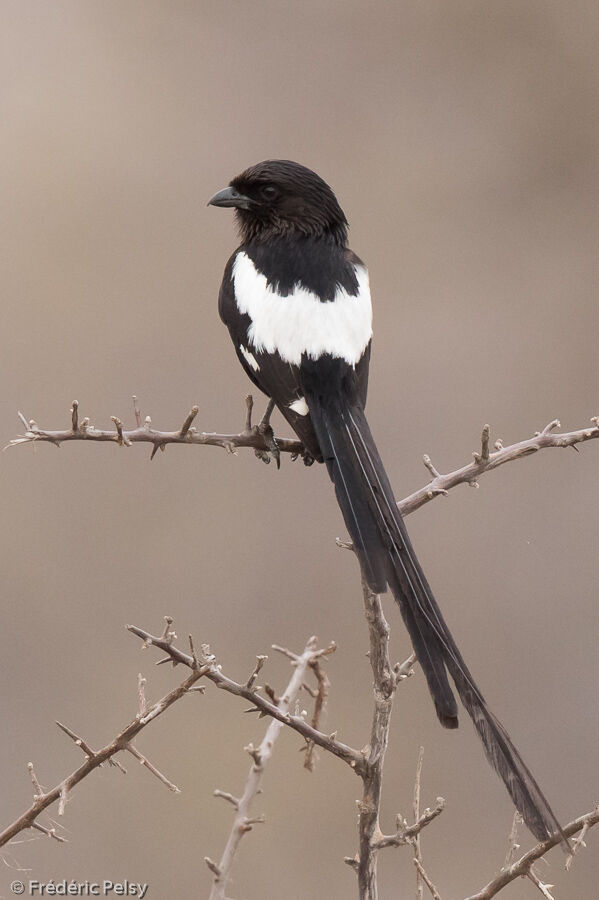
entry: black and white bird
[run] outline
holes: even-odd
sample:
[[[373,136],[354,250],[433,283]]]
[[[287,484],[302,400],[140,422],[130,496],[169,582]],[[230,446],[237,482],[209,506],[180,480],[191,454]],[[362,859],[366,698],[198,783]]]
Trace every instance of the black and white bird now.
[[[446,624],[413,549],[365,415],[373,316],[366,265],[347,247],[348,223],[332,189],[314,172],[292,161],[270,159],[247,169],[211,198],[209,205],[235,208],[242,242],[226,265],[219,297],[219,314],[228,328],[240,362],[253,383],[275,403],[314,460],[325,463],[367,584],[376,592],[391,591],[398,604],[443,727],[458,726],[458,710],[449,675],[482,740],[488,760],[501,777],[515,805],[538,840],[563,833],[554,813],[503,726],[488,708]]]

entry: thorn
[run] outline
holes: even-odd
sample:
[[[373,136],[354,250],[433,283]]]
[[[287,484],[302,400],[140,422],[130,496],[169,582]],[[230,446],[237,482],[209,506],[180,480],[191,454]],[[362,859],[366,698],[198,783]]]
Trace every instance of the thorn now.
[[[131,442],[123,433],[123,425],[120,419],[115,416],[111,416],[111,420],[112,420],[115,426],[117,433],[117,443],[121,446],[131,446]]]
[[[542,434],[547,434],[556,429],[561,427],[561,423],[558,419],[554,419],[548,424],[543,428]]]
[[[68,797],[68,792],[65,784],[63,783],[60,789],[59,801],[58,808],[58,815],[60,816],[64,815],[66,804]]]
[[[191,409],[179,433],[179,437],[185,437],[189,431],[191,425],[198,413],[199,409],[198,405],[194,405]]]
[[[481,461],[486,463],[489,459],[489,445],[490,427],[487,423],[483,427],[481,438]]]
[[[298,656],[288,649],[279,645],[274,644],[270,646],[275,651],[280,653],[295,662],[298,660]]]
[[[79,430],[78,423],[78,403],[75,399],[72,404],[71,410],[72,424],[72,433],[77,434]]]
[[[210,870],[214,875],[216,879],[220,878],[222,873],[220,867],[208,856],[204,857],[204,861]]]
[[[268,655],[256,655],[256,665],[246,684],[246,689],[252,689],[254,685],[257,678],[258,674],[263,667],[265,663],[268,659]]]
[[[239,809],[240,799],[228,792],[226,792],[216,788],[213,792],[213,796],[221,798],[233,805],[235,809]]]
[[[20,420],[24,426],[27,431],[29,431],[29,424],[27,420],[21,412],[22,411],[18,411],[18,416]]]
[[[139,409],[137,400],[138,400],[137,396],[133,394],[132,398],[135,418],[137,428],[140,428],[142,424],[141,419],[141,413]]]
[[[425,466],[428,470],[433,476],[434,479],[440,477],[440,474],[433,464],[429,455],[424,453],[423,458],[423,462]]]
[[[164,641],[170,645],[177,637],[176,633],[170,630],[170,627],[173,623],[173,617],[166,615],[164,616],[165,626],[161,638]]]
[[[278,705],[280,698],[277,697],[273,688],[269,684],[265,684],[263,689],[269,699],[274,705]]]
[[[35,792],[34,797],[35,800],[43,796],[44,792],[35,773],[33,763],[29,762],[27,766]]]
[[[152,764],[149,761],[132,743],[129,742],[124,745],[123,749],[128,751],[160,781],[170,790],[175,793],[181,793],[180,789],[164,775]]]
[[[251,742],[243,748],[252,758],[257,768],[261,768],[262,764],[262,760],[259,748],[255,748]]]
[[[244,823],[248,830],[255,824],[264,824],[266,820],[264,815],[262,814],[255,817],[250,818],[246,818]]]
[[[192,635],[190,633],[188,636],[190,648],[191,653],[193,661],[193,667],[196,671],[200,666],[199,661],[196,653]]]
[[[139,719],[146,715],[147,709],[147,704],[145,694],[145,686],[147,682],[146,678],[141,674],[143,673],[138,673],[138,695],[139,709],[138,713]]]
[[[68,736],[69,736],[88,758],[92,758],[96,755],[91,747],[71,729],[60,722],[56,720],[55,724]]]
[[[54,839],[60,842],[67,842],[65,838],[58,835],[56,832],[55,828],[49,829],[35,821],[31,823],[31,827],[45,834],[49,837]]]
[[[156,662],[155,663],[156,666],[165,664],[170,663],[172,663],[174,668],[178,663],[178,661],[174,659],[174,658],[170,656],[167,656],[160,659]]]

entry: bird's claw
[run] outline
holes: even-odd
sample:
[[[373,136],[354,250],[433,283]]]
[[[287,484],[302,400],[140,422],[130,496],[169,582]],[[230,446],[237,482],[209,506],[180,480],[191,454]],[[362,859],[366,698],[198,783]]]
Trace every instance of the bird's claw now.
[[[270,424],[262,425],[259,426],[259,431],[263,436],[269,452],[260,451],[256,451],[257,455],[262,452],[261,458],[265,461],[270,462],[270,455],[276,461],[277,469],[280,469],[280,451],[272,428]]]

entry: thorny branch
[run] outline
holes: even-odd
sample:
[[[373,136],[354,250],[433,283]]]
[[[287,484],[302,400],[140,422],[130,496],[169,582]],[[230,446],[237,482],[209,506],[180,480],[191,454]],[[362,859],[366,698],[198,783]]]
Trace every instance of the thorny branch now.
[[[67,726],[56,723],[86,755],[85,762],[51,790],[45,792],[30,762],[28,768],[34,789],[33,803],[26,812],[0,834],[0,846],[6,845],[21,832],[31,827],[58,841],[64,841],[54,827],[49,828],[36,821],[40,814],[58,800],[58,815],[63,816],[72,788],[105,762],[126,771],[114,756],[121,751],[129,752],[173,792],[180,790],[143,756],[132,743],[134,737],[175,702],[188,693],[205,690],[195,683],[202,678],[212,681],[219,688],[250,701],[254,711],[273,719],[260,746],[246,748],[254,761],[241,799],[219,789],[213,793],[231,803],[236,809],[235,821],[223,856],[218,864],[207,858],[206,862],[215,876],[212,900],[224,898],[224,888],[240,838],[263,818],[249,816],[249,805],[259,788],[264,766],[272,749],[275,734],[286,724],[305,739],[343,759],[363,780],[363,796],[359,804],[359,853],[345,861],[357,871],[361,900],[377,900],[376,865],[378,851],[387,847],[412,846],[417,871],[435,899],[439,894],[422,866],[421,857],[415,846],[420,832],[442,812],[445,802],[438,797],[434,806],[420,813],[419,765],[415,788],[414,822],[410,824],[398,814],[395,833],[386,836],[379,828],[379,812],[384,756],[387,744],[392,701],[398,683],[413,674],[414,654],[401,664],[391,665],[388,653],[388,628],[378,596],[364,587],[364,600],[371,638],[370,658],[374,677],[375,704],[370,745],[359,752],[338,741],[335,733],[327,735],[304,722],[303,714],[290,715],[289,709],[292,698],[304,682],[306,670],[334,651],[334,644],[318,651],[311,638],[300,657],[283,648],[275,647],[293,660],[296,671],[282,698],[275,698],[271,688],[268,700],[261,696],[254,682],[267,657],[258,656],[254,670],[245,684],[237,683],[223,674],[208,646],[203,644],[201,661],[190,638],[190,655],[174,647],[175,634],[171,629],[172,619],[167,616],[163,634],[158,638],[135,626],[127,626],[131,632],[142,638],[145,647],[153,645],[168,654],[157,663],[183,664],[192,670],[190,676],[156,703],[148,706],[145,696],[145,678],[138,678],[139,710],[137,716],[108,745],[97,751]],[[561,840],[556,837],[539,844],[510,866],[506,864],[498,876],[469,900],[489,900],[516,878],[528,875],[541,889],[548,889],[535,874],[532,865]],[[563,827],[567,838],[581,832],[573,844],[574,854],[583,845],[587,831],[599,822],[599,807]],[[510,838],[510,848],[518,847],[514,833]],[[573,860],[569,856],[566,869]]]
[[[209,900],[226,900],[226,886],[230,877],[236,853],[242,838],[256,824],[264,821],[263,817],[251,817],[250,813],[252,802],[260,791],[265,767],[271,757],[274,745],[283,727],[283,721],[272,719],[260,744],[256,749],[252,744],[245,748],[252,758],[252,762],[243,793],[238,799],[229,793],[218,790],[213,793],[232,804],[235,809],[235,818],[224,850],[218,864],[206,857],[206,862],[213,874],[213,883]],[[308,641],[302,654],[298,655],[285,651],[286,655],[291,657],[294,672],[283,694],[278,700],[277,704],[281,713],[287,714],[292,703],[302,686],[308,670],[321,660],[324,652],[317,650],[316,638],[312,637]],[[260,661],[265,657],[258,657],[257,669],[261,668]]]
[[[253,448],[257,456],[267,463],[273,458],[279,463],[281,453],[289,453],[293,459],[301,457],[308,466],[313,460],[298,439],[275,438],[270,422],[273,407],[272,400],[258,426],[252,425],[253,398],[249,395],[246,399],[245,429],[237,434],[200,433],[192,424],[198,412],[198,406],[193,406],[180,429],[170,432],[154,430],[149,415],[142,424],[136,398],[134,396],[135,428],[127,430],[119,419],[113,415],[114,430],[96,429],[87,417],[79,421],[77,401],[73,402],[71,413],[71,428],[59,430],[42,430],[33,419],[29,420],[19,413],[26,432],[11,441],[8,446],[34,442],[48,442],[58,446],[67,441],[79,440],[112,442],[122,446],[143,442],[152,444],[152,459],[159,449],[164,451],[168,444],[186,444],[219,446],[232,453],[243,447]],[[498,438],[494,443],[494,451],[490,450],[490,426],[485,424],[482,431],[480,451],[475,451],[471,462],[447,474],[440,474],[426,453],[422,461],[432,476],[431,480],[421,488],[397,503],[403,515],[411,513],[437,497],[446,495],[450,489],[460,484],[467,484],[478,488],[478,479],[484,474],[500,466],[533,454],[543,449],[575,447],[580,443],[599,438],[599,416],[590,418],[591,426],[568,432],[555,432],[561,425],[556,418],[531,438],[506,446]]]
[[[275,405],[270,402],[263,417],[257,426],[252,424],[253,399],[249,395],[246,399],[245,429],[237,434],[209,433],[198,432],[192,424],[199,411],[198,405],[192,407],[180,428],[174,431],[158,431],[153,428],[151,418],[147,415],[142,425],[136,397],[133,396],[136,428],[126,429],[119,417],[111,416],[115,429],[99,429],[91,424],[89,418],[79,419],[77,401],[73,401],[71,412],[71,428],[54,430],[41,429],[33,419],[28,421],[20,412],[19,416],[25,428],[25,433],[10,441],[9,446],[34,442],[47,442],[59,447],[63,442],[80,441],[113,442],[120,446],[130,446],[135,443],[152,443],[151,459],[159,450],[164,451],[169,444],[205,445],[220,447],[233,454],[239,448],[253,448],[257,456],[267,463],[273,456],[279,465],[279,453],[289,453],[293,458],[302,457],[308,465],[312,460],[298,439],[275,438],[269,420]]]
[[[381,831],[379,822],[384,760],[388,742],[390,721],[394,697],[398,684],[412,674],[416,656],[410,656],[404,663],[392,665],[389,655],[389,627],[384,616],[380,595],[374,594],[363,581],[363,597],[366,618],[369,630],[370,646],[369,658],[373,675],[374,709],[371,730],[370,744],[363,749],[364,769],[360,774],[363,782],[363,799],[358,802],[359,818],[359,849],[356,856],[344,859],[357,873],[360,900],[377,900],[377,858],[379,850],[386,847],[412,844],[422,829],[441,813],[444,805],[443,798],[437,798],[435,811],[427,809],[422,816],[417,816],[413,825],[409,826],[401,816],[397,816],[397,832],[393,835],[385,836]]]
[[[559,844],[561,840],[561,835],[556,835],[538,844],[512,864],[503,868],[497,876],[483,888],[475,894],[470,895],[466,900],[490,900],[494,897],[505,887],[517,878],[534,875],[532,868],[533,864],[542,858],[551,849]],[[599,805],[594,810],[579,817],[563,827],[563,834],[567,837],[571,837],[581,831],[581,837],[574,842],[574,852],[583,845],[582,832],[586,833],[590,828],[599,823]],[[567,870],[571,861],[570,856],[566,864]]]
[[[85,755],[85,761],[67,777],[46,793],[41,786],[33,769],[32,762],[28,766],[34,787],[34,795],[33,802],[27,811],[8,827],[0,833],[0,847],[5,845],[26,828],[34,828],[56,837],[52,829],[46,829],[36,821],[39,815],[55,801],[59,801],[59,815],[63,815],[66,803],[73,788],[95,769],[108,762],[125,772],[121,764],[111,758],[120,751],[127,751],[133,755],[172,791],[179,792],[178,788],[156,769],[134,746],[132,741],[149,723],[158,717],[175,702],[192,690],[193,686],[204,674],[204,670],[196,668],[183,682],[147,709],[144,715],[139,714],[108,744],[96,752],[87,743],[68,727],[57,722],[58,727],[72,739]]]
[[[481,451],[473,451],[473,461],[454,471],[446,474],[440,474],[433,465],[428,455],[424,455],[423,460],[425,466],[433,476],[432,480],[422,488],[398,502],[398,507],[404,516],[418,509],[438,496],[445,496],[450,489],[460,484],[467,484],[478,489],[480,476],[504,464],[526,457],[546,448],[560,448],[575,447],[580,443],[599,438],[599,417],[595,416],[590,419],[592,426],[569,432],[555,432],[561,425],[558,419],[553,420],[531,438],[506,446],[498,438],[494,444],[494,452],[489,451],[490,429],[489,425],[484,425],[481,436]]]
[[[329,736],[322,734],[304,722],[301,715],[290,715],[289,708],[291,701],[305,680],[306,669],[334,651],[334,645],[317,650],[315,638],[311,638],[300,657],[285,651],[293,660],[295,671],[289,686],[275,705],[260,696],[257,688],[253,688],[255,677],[262,667],[267,657],[258,657],[257,664],[248,682],[250,688],[237,683],[223,675],[208,647],[203,647],[204,652],[200,662],[190,639],[191,655],[184,654],[173,646],[175,634],[171,629],[172,617],[165,617],[166,624],[162,636],[154,638],[140,629],[128,625],[130,631],[144,638],[144,646],[155,645],[168,653],[167,660],[174,664],[183,663],[193,671],[179,686],[148,707],[145,696],[145,679],[139,676],[138,681],[139,714],[109,744],[97,751],[65,724],[57,722],[58,727],[79,747],[86,757],[85,762],[53,788],[45,793],[31,762],[28,767],[34,791],[33,802],[27,811],[0,834],[0,847],[7,845],[17,834],[31,827],[59,841],[64,841],[54,828],[49,829],[37,822],[37,817],[55,801],[59,802],[58,813],[63,816],[72,789],[93,771],[106,762],[126,773],[120,762],[112,757],[122,751],[127,751],[172,791],[178,793],[180,789],[157,769],[133,744],[133,740],[148,724],[159,716],[170,706],[186,694],[205,690],[195,682],[203,678],[213,681],[220,688],[251,701],[254,710],[273,718],[264,743],[256,750],[249,748],[259,775],[256,786],[258,788],[262,770],[279,730],[285,723],[297,731],[307,740],[313,741],[345,759],[352,768],[361,764],[360,754]],[[232,795],[216,792],[220,796],[233,800]],[[254,795],[248,792],[247,809]]]
[[[110,745],[96,752],[64,726],[60,726],[81,747],[87,758],[85,763],[53,790],[44,794],[30,764],[35,793],[32,807],[0,836],[0,846],[24,828],[32,827],[60,841],[60,836],[36,821],[38,814],[57,799],[61,815],[71,788],[105,760],[116,765],[112,758],[119,750],[128,750],[173,791],[178,789],[131,746],[131,739],[148,722],[186,692],[201,689],[192,685],[201,676],[213,682],[217,687],[251,702],[251,710],[273,718],[260,748],[247,748],[254,760],[242,799],[220,790],[214,793],[232,803],[236,810],[235,822],[220,863],[205,859],[214,876],[212,900],[222,900],[235,852],[242,835],[258,820],[248,817],[249,804],[255,795],[262,773],[265,743],[285,725],[297,731],[306,741],[308,768],[316,745],[345,761],[363,780],[363,795],[359,807],[359,852],[345,860],[357,873],[361,900],[377,900],[377,852],[387,847],[412,846],[417,874],[417,895],[421,898],[424,884],[435,899],[440,895],[423,867],[419,841],[420,831],[441,813],[445,801],[438,797],[435,806],[420,813],[420,761],[417,774],[412,825],[398,815],[395,834],[383,835],[379,821],[383,766],[394,694],[399,682],[410,674],[414,658],[392,667],[388,653],[388,629],[379,597],[364,587],[364,601],[370,636],[370,658],[374,679],[375,704],[369,745],[359,752],[319,730],[319,717],[329,683],[319,666],[318,657],[334,650],[312,651],[309,644],[300,658],[284,650],[298,666],[308,652],[312,660],[304,665],[313,668],[319,686],[317,691],[310,690],[316,701],[312,725],[301,716],[289,714],[290,686],[280,699],[265,685],[266,699],[254,684],[266,658],[258,656],[255,670],[244,685],[225,677],[212,656],[204,654],[200,665],[190,637],[191,656],[174,647],[170,618],[161,638],[134,626],[127,626],[148,645],[155,645],[168,655],[162,660],[191,667],[192,676],[146,712],[142,680],[139,685],[141,713]],[[152,444],[152,457],[170,443],[203,444],[222,447],[233,454],[240,446],[253,448],[257,456],[267,462],[273,457],[279,466],[280,453],[288,453],[310,465],[312,459],[298,440],[275,438],[270,422],[272,401],[258,426],[252,424],[253,399],[246,397],[245,429],[237,434],[198,433],[192,424],[199,409],[193,406],[179,430],[172,432],[155,431],[148,416],[143,423],[134,397],[135,429],[126,430],[120,420],[113,416],[114,430],[95,429],[86,418],[80,422],[77,402],[72,403],[71,429],[48,431],[19,414],[26,431],[10,444],[44,441],[57,445],[70,440],[112,441],[124,447],[141,441]],[[477,487],[479,477],[486,472],[544,449],[570,447],[599,437],[599,417],[593,417],[592,426],[569,432],[555,432],[561,423],[555,419],[529,439],[504,447],[502,441],[497,439],[491,452],[489,425],[482,430],[480,451],[475,452],[471,462],[452,472],[441,475],[426,454],[422,460],[433,478],[422,488],[397,503],[404,516],[461,483]],[[517,877],[529,877],[548,898],[550,886],[542,883],[532,865],[560,841],[557,836],[539,844],[514,863],[506,863],[497,877],[467,900],[489,900]],[[568,837],[581,832],[574,844],[574,852],[583,845],[587,831],[599,821],[599,807],[566,825],[562,831]],[[517,848],[515,833],[510,836],[510,857]]]
[[[295,730],[307,741],[311,741],[344,761],[359,775],[364,765],[363,757],[360,752],[337,740],[335,734],[327,735],[307,723],[302,716],[282,711],[275,702],[262,696],[257,689],[237,682],[223,674],[213,657],[211,663],[203,673],[204,677],[221,689],[236,696],[242,697],[251,703],[253,711],[268,715]],[[127,625],[128,630],[143,640],[145,646],[153,645],[165,652],[168,656],[163,660],[193,668],[194,664],[194,657],[176,648],[167,638],[154,636],[137,626]],[[318,652],[321,656],[331,652],[328,647]]]

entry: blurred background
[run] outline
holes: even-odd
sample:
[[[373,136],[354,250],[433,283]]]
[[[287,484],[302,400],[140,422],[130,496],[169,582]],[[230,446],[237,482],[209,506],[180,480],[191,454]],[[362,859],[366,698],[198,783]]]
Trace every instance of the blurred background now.
[[[108,427],[113,414],[132,424],[132,393],[158,429],[178,428],[194,402],[200,430],[239,431],[248,386],[215,305],[223,267],[237,243],[231,213],[206,207],[207,199],[247,165],[269,157],[296,158],[332,184],[351,223],[351,245],[369,265],[376,312],[369,417],[398,497],[427,482],[423,452],[444,472],[467,463],[486,421],[505,443],[522,440],[557,416],[567,431],[585,426],[599,411],[597,361],[599,80],[597,5],[591,2],[341,2],[74,0],[50,3],[3,0],[0,59],[2,234],[1,443],[21,432],[17,408],[46,428],[67,427],[72,399],[97,427]],[[332,686],[325,728],[359,748],[368,742],[372,684],[356,563],[333,544],[344,528],[324,469],[283,460],[280,472],[244,451],[233,457],[215,448],[170,447],[150,464],[148,447],[70,444],[14,447],[0,457],[2,520],[2,741],[0,761],[3,828],[26,809],[33,793],[25,765],[32,759],[42,785],[52,787],[81,762],[80,752],[53,724],[58,718],[99,748],[137,712],[137,673],[146,675],[148,700],[155,700],[185,676],[156,662],[123,627],[130,621],[157,633],[169,613],[183,641],[208,642],[231,678],[247,679],[257,654],[271,653],[263,680],[282,688],[290,667],[268,649],[273,642],[300,650],[309,634],[340,645],[328,666]],[[598,677],[597,531],[599,442],[574,451],[548,451],[486,475],[477,490],[462,486],[409,517],[409,530],[452,630],[493,710],[504,721],[563,823],[597,803]],[[139,737],[138,747],[183,790],[178,797],[127,758],[128,776],[103,768],[76,788],[63,819],[67,845],[30,833],[4,857],[0,898],[21,866],[34,878],[149,881],[149,899],[207,895],[211,879],[202,857],[219,858],[232,820],[230,806],[212,797],[214,787],[240,793],[250,764],[243,745],[260,740],[267,723],[241,714],[246,704],[210,689],[177,705]],[[418,746],[424,745],[423,805],[445,796],[448,809],[423,835],[424,862],[444,898],[466,896],[482,886],[503,863],[513,810],[466,717],[458,733],[440,729],[420,673],[399,690],[388,753],[382,826],[390,832],[397,811],[409,815]],[[284,733],[255,809],[268,819],[242,842],[231,897],[355,897],[355,878],[341,857],[355,853],[358,782],[339,761],[322,757],[314,775],[303,771],[299,737]],[[595,832],[567,876],[559,849],[540,873],[563,900],[596,896],[599,854]],[[411,896],[414,876],[410,853],[399,849],[381,855],[381,897]],[[411,649],[396,609],[387,601],[395,659]],[[502,897],[537,897],[533,884],[518,881]]]

